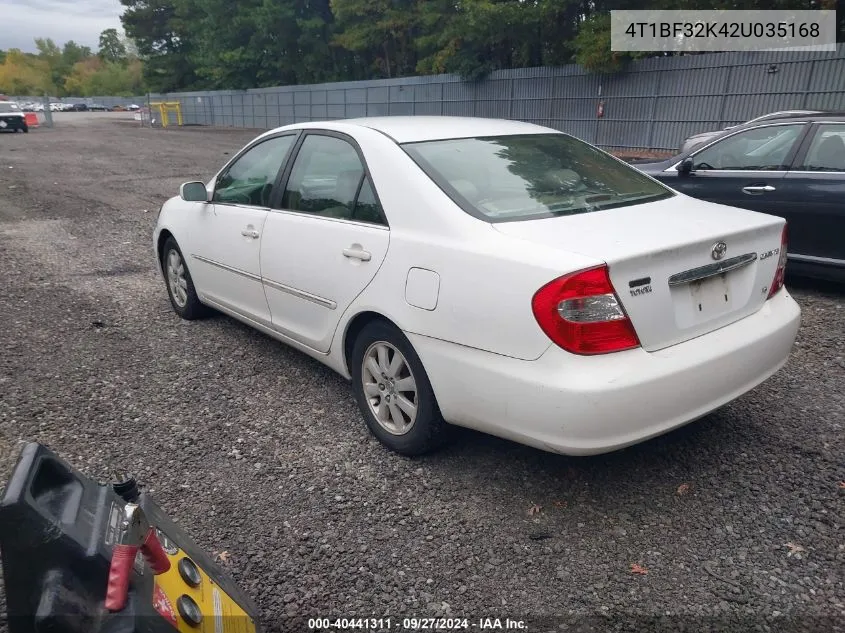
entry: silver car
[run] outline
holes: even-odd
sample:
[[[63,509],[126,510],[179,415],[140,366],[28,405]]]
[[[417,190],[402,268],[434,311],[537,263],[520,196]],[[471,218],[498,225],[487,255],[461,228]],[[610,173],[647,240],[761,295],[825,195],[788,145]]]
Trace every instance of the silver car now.
[[[679,151],[681,154],[689,152],[702,145],[724,132],[738,126],[730,126],[723,129],[700,133],[689,137],[681,144]],[[780,111],[763,115],[759,117],[749,120],[744,124],[773,119],[797,115],[802,115],[817,114],[821,111],[811,110],[791,110],[789,111]]]

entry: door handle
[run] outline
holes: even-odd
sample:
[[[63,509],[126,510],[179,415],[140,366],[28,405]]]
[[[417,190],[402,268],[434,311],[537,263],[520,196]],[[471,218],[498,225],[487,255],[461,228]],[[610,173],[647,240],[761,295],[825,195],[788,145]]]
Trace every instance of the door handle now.
[[[250,237],[248,238],[256,239],[259,237],[259,233],[257,230],[251,229],[241,230],[241,235],[245,237]]]
[[[347,258],[353,259],[357,259],[361,261],[370,261],[372,256],[370,252],[363,250],[359,248],[347,248],[342,251],[343,256]]]
[[[772,192],[776,190],[774,186],[768,185],[761,185],[759,186],[747,186],[742,188],[742,191],[747,194],[754,195],[766,192]]]

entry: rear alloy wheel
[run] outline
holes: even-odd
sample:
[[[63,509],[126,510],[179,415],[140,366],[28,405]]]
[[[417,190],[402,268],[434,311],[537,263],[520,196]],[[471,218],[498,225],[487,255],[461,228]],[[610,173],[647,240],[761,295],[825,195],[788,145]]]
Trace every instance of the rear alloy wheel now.
[[[208,308],[199,301],[187,265],[175,240],[169,236],[164,246],[161,264],[167,286],[168,294],[174,311],[182,318],[186,320],[192,320],[200,318],[207,314]]]
[[[408,340],[398,328],[384,321],[375,321],[364,327],[354,344],[351,357],[353,385],[356,400],[370,430],[385,446],[398,453],[410,456],[426,453],[443,443],[447,426],[442,417],[426,373],[419,358]]]

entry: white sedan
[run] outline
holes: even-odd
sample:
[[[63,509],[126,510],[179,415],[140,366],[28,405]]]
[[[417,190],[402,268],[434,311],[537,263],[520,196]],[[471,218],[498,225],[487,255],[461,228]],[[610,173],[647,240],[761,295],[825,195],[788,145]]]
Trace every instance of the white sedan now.
[[[386,117],[289,125],[263,134],[247,145],[207,183],[189,182],[160,211],[152,245],[174,309],[183,319],[195,319],[215,308],[313,357],[352,381],[355,396],[371,432],[390,449],[411,456],[439,446],[449,424],[464,426],[553,452],[585,455],[612,451],[669,431],[730,402],[770,377],[787,361],[799,327],[800,309],[783,286],[787,232],[783,218],[695,200],[672,190],[591,145],[551,129],[516,121],[447,117]]]

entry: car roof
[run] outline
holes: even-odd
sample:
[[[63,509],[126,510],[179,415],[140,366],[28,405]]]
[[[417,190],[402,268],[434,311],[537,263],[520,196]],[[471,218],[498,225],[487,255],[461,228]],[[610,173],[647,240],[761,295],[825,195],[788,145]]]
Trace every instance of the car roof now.
[[[816,110],[788,110],[786,111],[782,111],[772,112],[758,116],[745,122],[748,123],[770,119],[794,116],[804,116],[814,114],[824,114],[826,111]]]
[[[285,128],[318,128],[349,132],[354,128],[368,128],[381,132],[398,143],[404,143],[463,138],[504,135],[558,133],[553,129],[520,121],[474,117],[442,116],[421,116],[393,116],[371,117],[299,124]]]
[[[751,127],[761,124],[766,124],[776,120],[779,122],[788,121],[845,121],[845,112],[813,111],[809,112],[798,112],[774,114],[765,118],[760,117],[739,125],[734,128]]]
[[[827,121],[838,122],[845,122],[845,112],[834,112],[814,111],[810,114],[797,112],[789,113],[785,113],[763,119],[756,119],[721,130],[701,134],[700,136],[708,136],[707,141],[714,141],[737,133],[741,131],[772,125],[777,125],[792,122],[800,123],[809,122]],[[700,146],[689,151],[697,151],[702,148]],[[695,138],[700,135],[696,135],[688,138]]]

